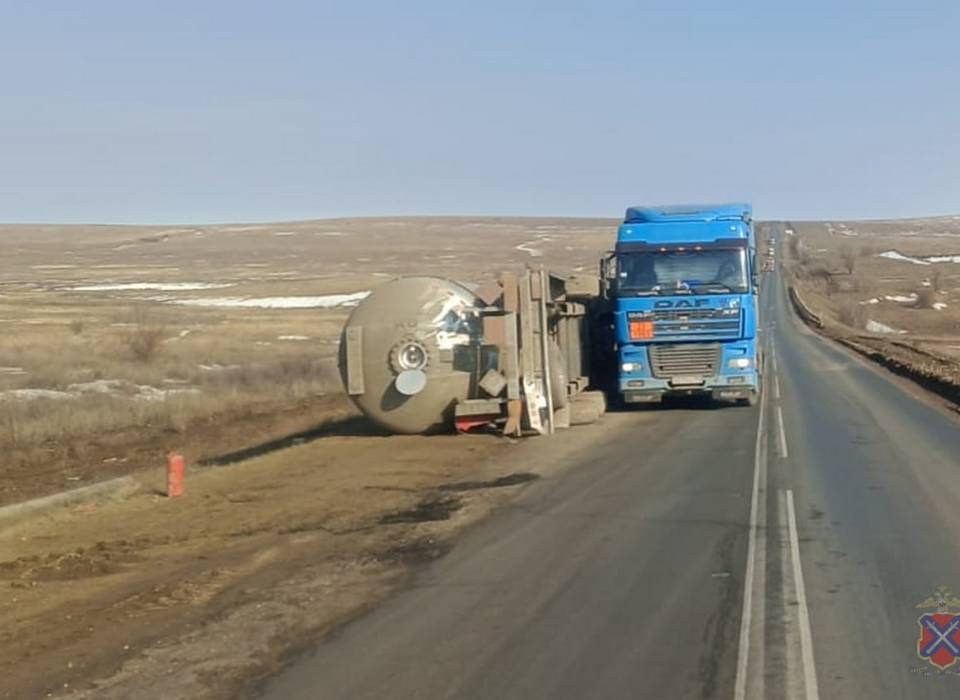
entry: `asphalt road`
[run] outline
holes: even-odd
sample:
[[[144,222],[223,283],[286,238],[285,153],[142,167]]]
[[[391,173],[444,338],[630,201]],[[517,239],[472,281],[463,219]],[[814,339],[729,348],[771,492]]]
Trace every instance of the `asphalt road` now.
[[[960,586],[960,423],[909,387],[805,330],[790,313],[778,274],[764,280],[763,299],[768,384],[762,404],[755,408],[688,405],[660,411],[654,420],[639,421],[635,412],[605,417],[607,437],[600,448],[571,459],[554,476],[529,485],[512,505],[468,533],[448,556],[423,568],[408,588],[317,646],[265,685],[260,696],[271,700],[392,698],[524,699],[715,698],[960,698],[960,675],[940,675],[916,654],[918,605],[939,585]]]

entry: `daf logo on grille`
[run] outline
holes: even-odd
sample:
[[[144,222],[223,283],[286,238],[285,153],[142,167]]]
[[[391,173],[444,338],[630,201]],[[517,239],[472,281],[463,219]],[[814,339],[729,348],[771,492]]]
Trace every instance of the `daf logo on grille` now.
[[[665,300],[657,300],[654,304],[654,308],[698,308],[711,305],[709,299],[702,299],[688,300],[682,299],[677,301]]]

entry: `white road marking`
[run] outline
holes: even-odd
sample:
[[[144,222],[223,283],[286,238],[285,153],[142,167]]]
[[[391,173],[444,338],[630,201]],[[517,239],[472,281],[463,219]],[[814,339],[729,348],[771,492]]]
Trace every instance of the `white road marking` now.
[[[774,398],[779,400],[781,396],[780,384],[779,379],[779,375],[775,374],[774,377]]]
[[[800,558],[793,491],[788,489],[787,494],[788,525],[796,594],[798,606],[799,628],[806,696],[806,700],[819,700],[819,696],[812,642],[812,634]]]
[[[766,459],[762,448],[765,424],[766,392],[761,393],[755,448],[755,455],[745,574],[737,668],[735,683],[734,700],[745,700],[747,689],[747,675],[752,625],[754,581],[757,569],[756,560],[758,556],[765,556],[765,545],[758,548],[757,542],[760,501],[759,495],[761,478],[765,480],[766,466]],[[759,571],[763,576],[763,565]],[[763,627],[761,618],[760,623],[761,632]],[[761,595],[759,603],[763,603]]]
[[[780,450],[781,456],[786,460],[789,456],[784,425],[782,407],[777,405],[778,433]]]

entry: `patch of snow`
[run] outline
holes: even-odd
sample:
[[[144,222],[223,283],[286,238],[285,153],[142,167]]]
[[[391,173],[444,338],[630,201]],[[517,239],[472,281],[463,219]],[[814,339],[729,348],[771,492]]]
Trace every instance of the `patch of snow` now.
[[[222,365],[218,363],[213,363],[211,364],[198,364],[197,368],[203,371],[223,371],[239,369],[242,366],[237,364],[226,365]]]
[[[201,393],[199,389],[195,388],[165,389],[159,389],[155,387],[147,386],[139,386],[140,391],[134,398],[138,400],[150,402],[164,401],[172,396],[183,395],[196,395]]]
[[[232,297],[199,298],[191,299],[159,299],[174,304],[190,306],[228,308],[294,309],[351,307],[356,305],[370,294],[369,290],[348,294],[335,294],[319,296],[262,297],[258,298]]]
[[[879,322],[873,320],[869,320],[866,322],[865,329],[869,332],[887,334],[897,334],[904,333],[907,331],[900,330]]]
[[[140,283],[110,283],[80,286],[67,288],[71,291],[141,291],[145,290],[160,291],[192,291],[210,289],[219,289],[235,286],[231,283],[219,283],[187,282],[175,283],[144,282]]]
[[[920,265],[930,265],[931,263],[925,260],[923,260],[906,256],[896,251],[886,251],[878,254],[878,257],[880,257],[892,260],[908,262]]]
[[[273,233],[273,235],[279,237],[296,236],[298,233],[291,231],[278,231]]]
[[[7,399],[20,400],[51,399],[55,400],[72,398],[76,395],[67,392],[43,389],[15,389],[0,392],[0,400],[5,400]]]
[[[869,305],[878,304],[880,301],[880,299],[875,297],[859,302],[862,305]]]
[[[197,394],[201,391],[194,387],[171,389],[161,389],[147,385],[139,385],[123,380],[98,380],[94,381],[70,384],[64,391],[56,390],[30,388],[4,391],[0,392],[0,399],[27,400],[45,399],[54,400],[69,400],[91,395],[101,395],[130,398],[135,400],[150,401],[161,401],[172,395],[189,394]]]
[[[104,394],[110,394],[121,390],[128,389],[131,385],[127,382],[120,380],[101,380],[87,382],[70,384],[66,389],[68,393],[73,394],[95,393]]]
[[[960,263],[960,255],[946,255],[944,256],[933,256],[927,257],[924,259],[930,263]]]
[[[35,270],[53,270],[72,269],[78,266],[74,264],[46,264],[44,265],[34,265],[30,267]]]
[[[515,246],[515,249],[524,252],[528,253],[532,257],[542,257],[542,251],[538,249],[529,247],[537,241],[528,241]]]
[[[887,295],[883,298],[889,301],[893,301],[899,303],[914,303],[918,300],[917,294],[913,293],[906,295]]]
[[[342,231],[330,231],[328,232],[317,232],[316,235],[321,236],[333,237],[337,237],[345,235]]]
[[[22,375],[28,373],[21,367],[16,367],[11,366],[7,367],[0,367],[0,374],[15,375]]]
[[[946,303],[942,302],[935,302],[931,305],[933,309],[939,311],[946,309],[948,306]]]
[[[185,329],[181,330],[177,336],[165,339],[164,342],[167,343],[171,342],[175,342],[184,338],[188,336],[192,331],[191,329]]]
[[[276,337],[278,340],[287,341],[305,341],[310,340],[310,336],[298,335],[281,335]]]

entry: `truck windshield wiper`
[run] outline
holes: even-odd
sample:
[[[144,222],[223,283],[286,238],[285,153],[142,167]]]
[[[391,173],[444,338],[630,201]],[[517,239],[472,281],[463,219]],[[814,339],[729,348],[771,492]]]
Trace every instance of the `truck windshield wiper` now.
[[[708,291],[718,291],[726,293],[732,293],[734,290],[727,285],[716,282],[712,282],[693,286],[695,293],[704,293]]]

